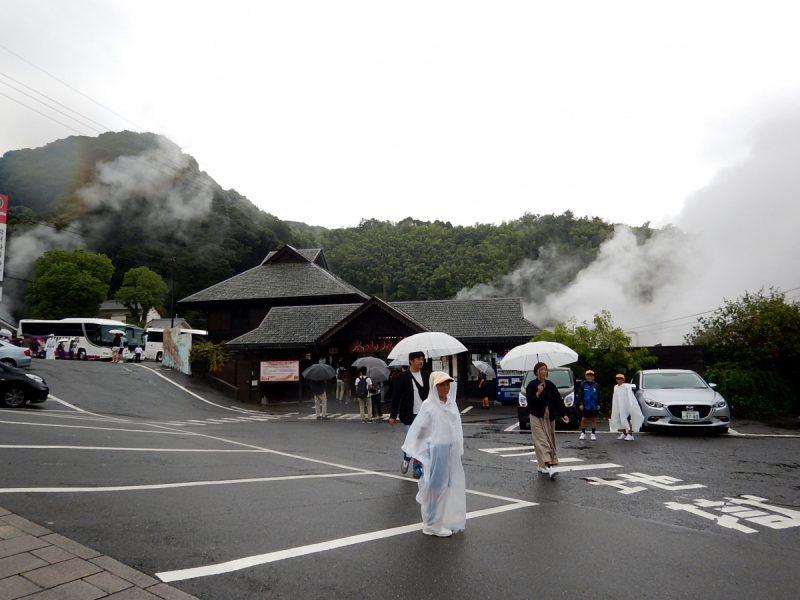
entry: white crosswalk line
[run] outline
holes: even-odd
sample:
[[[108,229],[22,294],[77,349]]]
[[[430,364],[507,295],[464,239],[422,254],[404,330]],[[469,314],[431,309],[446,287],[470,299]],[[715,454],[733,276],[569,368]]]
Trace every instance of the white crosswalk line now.
[[[598,469],[621,468],[621,465],[616,464],[612,463],[601,463],[599,464],[592,464],[569,466],[556,466],[552,467],[558,472],[579,471],[593,470]]]

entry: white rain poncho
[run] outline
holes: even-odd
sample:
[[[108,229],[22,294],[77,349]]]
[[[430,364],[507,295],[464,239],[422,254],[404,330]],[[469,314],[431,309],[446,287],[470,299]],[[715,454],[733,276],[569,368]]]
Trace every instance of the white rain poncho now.
[[[460,415],[456,403],[456,383],[452,383],[446,402],[442,403],[438,398],[434,381],[437,376],[442,377],[445,373],[435,372],[431,375],[431,391],[421,408],[407,434],[402,450],[422,463],[423,475],[418,482],[419,489],[416,499],[421,505],[423,523],[436,530],[447,528],[454,532],[464,530],[466,522],[466,484],[461,458],[463,451],[463,434]]]
[[[55,359],[55,354],[57,346],[57,342],[54,336],[50,335],[47,339],[44,347],[45,349],[45,359]]]
[[[630,415],[633,431],[638,432],[644,420],[643,414],[634,394],[632,384],[623,383],[614,387],[611,418],[610,419],[610,431],[629,430],[628,415]]]

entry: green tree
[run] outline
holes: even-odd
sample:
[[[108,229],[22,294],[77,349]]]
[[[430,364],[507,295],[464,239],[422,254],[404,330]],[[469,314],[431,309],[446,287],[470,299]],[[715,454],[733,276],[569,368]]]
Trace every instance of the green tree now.
[[[566,345],[579,354],[579,359],[573,368],[579,365],[584,369],[593,369],[600,388],[602,399],[608,408],[613,391],[614,376],[619,372],[628,376],[639,370],[653,365],[657,359],[649,354],[646,348],[632,349],[630,345],[631,339],[618,327],[614,327],[611,314],[607,310],[595,315],[591,323],[585,321],[578,325],[574,319],[564,322],[557,321],[553,331],[544,331],[535,337],[532,341],[555,341]],[[584,374],[580,371],[576,373],[579,378]]]
[[[101,304],[107,298],[110,280],[114,270],[111,260],[103,254],[94,254],[79,249],[74,251],[50,250],[37,259],[33,282],[29,284],[25,298],[31,309],[31,318],[56,319],[72,317],[98,317]]]
[[[727,301],[709,317],[700,318],[690,334],[686,336],[687,343],[704,345],[709,366],[705,375],[719,384],[720,391],[730,403],[737,417],[757,417],[789,410],[793,403],[797,409],[797,391],[793,384],[800,375],[800,303],[786,302],[785,294],[773,289],[766,293],[763,289],[755,293],[748,293],[734,301]]]
[[[137,267],[125,273],[122,286],[117,292],[115,296],[116,301],[124,305],[131,313],[132,322],[140,326],[144,326],[149,311],[153,308],[164,314],[163,302],[168,290],[167,286],[159,275],[146,267]]]

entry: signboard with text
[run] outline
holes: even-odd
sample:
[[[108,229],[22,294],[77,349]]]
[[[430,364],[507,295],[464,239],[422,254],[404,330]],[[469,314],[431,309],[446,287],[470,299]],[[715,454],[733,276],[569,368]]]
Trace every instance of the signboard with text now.
[[[350,353],[376,352],[390,352],[394,347],[397,340],[353,340],[350,345]]]
[[[299,361],[262,361],[260,364],[260,382],[295,382],[299,381]]]

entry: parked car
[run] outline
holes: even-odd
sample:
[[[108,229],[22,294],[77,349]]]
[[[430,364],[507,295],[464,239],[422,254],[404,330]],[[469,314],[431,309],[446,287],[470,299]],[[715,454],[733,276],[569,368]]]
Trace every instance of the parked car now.
[[[566,408],[566,413],[569,418],[569,423],[565,424],[559,419],[555,420],[557,428],[578,429],[580,422],[580,412],[575,401],[574,391],[575,387],[575,380],[571,369],[563,367],[549,368],[547,379],[554,383],[560,392]],[[524,377],[520,389],[518,405],[518,417],[521,430],[530,429],[530,422],[527,407],[526,387],[536,377],[533,371],[528,371]]]
[[[0,363],[14,367],[25,367],[30,366],[32,361],[30,349],[16,346],[9,342],[0,339]]]
[[[35,374],[27,372],[0,362],[0,405],[11,408],[24,406],[27,402],[40,403],[47,399],[49,392],[49,388],[43,378]]]
[[[631,382],[635,388],[635,394],[644,415],[643,431],[665,429],[671,427],[706,427],[722,432],[727,432],[731,419],[729,406],[725,400],[716,390],[716,385],[705,381],[700,375],[690,370],[672,369],[641,370],[633,376]]]

